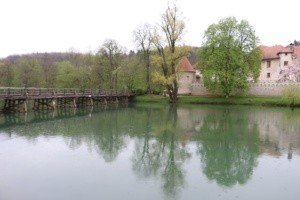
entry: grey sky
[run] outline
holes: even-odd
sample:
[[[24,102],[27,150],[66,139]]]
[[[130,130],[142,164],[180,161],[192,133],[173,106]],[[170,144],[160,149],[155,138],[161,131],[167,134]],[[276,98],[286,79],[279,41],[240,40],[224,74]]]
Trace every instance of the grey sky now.
[[[4,57],[12,54],[20,54],[36,52],[50,52],[67,51],[71,48],[81,52],[95,51],[105,39],[110,38],[117,40],[120,44],[129,50],[135,48],[132,39],[132,32],[139,25],[145,22],[153,24],[158,22],[161,14],[167,6],[169,0],[25,0],[1,0],[0,5],[0,22],[1,26],[0,39],[0,57]],[[258,1],[250,0],[177,0],[177,3],[186,20],[186,32],[184,38],[184,43],[189,45],[200,46],[202,42],[203,32],[210,24],[218,21],[219,19],[230,16],[248,20],[255,29],[262,43],[268,45],[281,44],[285,45],[296,39],[300,40],[300,30],[299,26],[300,12],[300,0],[262,0]]]

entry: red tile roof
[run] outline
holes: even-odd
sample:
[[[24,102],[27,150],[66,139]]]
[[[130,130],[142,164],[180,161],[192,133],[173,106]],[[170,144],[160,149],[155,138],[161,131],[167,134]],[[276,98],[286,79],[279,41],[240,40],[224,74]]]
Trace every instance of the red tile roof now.
[[[179,61],[178,66],[181,68],[179,69],[185,72],[195,72],[195,70],[191,64],[186,56],[185,56]]]
[[[273,46],[260,46],[260,48],[262,52],[263,56],[263,59],[275,59],[279,58],[279,55],[277,54],[284,53],[293,53],[293,52],[289,47],[285,47],[281,45],[277,45]]]

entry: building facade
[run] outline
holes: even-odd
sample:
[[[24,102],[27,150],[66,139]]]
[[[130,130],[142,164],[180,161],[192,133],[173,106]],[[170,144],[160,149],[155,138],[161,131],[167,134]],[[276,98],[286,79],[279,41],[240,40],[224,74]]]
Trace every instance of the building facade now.
[[[260,75],[256,84],[251,84],[250,89],[250,94],[255,95],[262,95],[271,96],[273,93],[276,97],[280,95],[287,84],[294,83],[298,85],[300,84],[300,46],[292,46],[286,47],[279,45],[273,46],[260,46],[262,54],[261,69]],[[187,57],[184,57],[180,60],[179,65],[180,71],[177,76],[178,81],[179,85],[178,94],[186,95],[190,94],[195,95],[209,95],[209,93],[204,86],[200,72],[196,68],[195,66],[192,66]]]
[[[284,47],[280,45],[275,45],[277,46],[270,46],[272,47],[266,46],[262,46],[260,47],[262,52],[263,57],[261,65],[261,70],[259,78],[259,81],[277,81],[280,77],[280,73],[289,66],[293,64],[293,60],[296,59],[293,49],[290,47]]]
[[[179,73],[177,73],[177,79],[179,87],[178,90],[178,94],[182,94],[186,95],[191,94],[191,85],[194,83],[200,82],[200,78],[199,71],[195,69],[195,67],[191,65],[191,64],[187,57],[185,56],[179,61],[178,68]]]

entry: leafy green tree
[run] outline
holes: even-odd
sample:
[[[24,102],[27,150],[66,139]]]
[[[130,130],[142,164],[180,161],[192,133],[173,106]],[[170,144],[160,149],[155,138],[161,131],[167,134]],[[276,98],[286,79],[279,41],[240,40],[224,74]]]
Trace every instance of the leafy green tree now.
[[[61,88],[76,88],[78,85],[79,81],[79,74],[77,69],[68,61],[65,61],[61,62],[57,62],[56,65],[58,70],[58,74],[56,80],[56,87]]]
[[[45,53],[43,57],[40,60],[41,65],[44,79],[45,83],[45,87],[50,88],[54,88],[55,86],[55,81],[57,74],[57,69],[53,62],[49,53]]]
[[[218,93],[228,97],[239,93],[240,92],[244,92],[248,90],[250,80],[256,81],[260,73],[261,53],[257,45],[259,41],[252,26],[245,20],[239,21],[233,17],[220,20],[217,24],[210,25],[206,31],[204,37],[205,40],[203,46],[200,51],[200,56],[199,60],[201,72],[203,75],[205,85],[209,91]]]
[[[146,86],[147,88],[149,83],[145,82],[145,78],[147,75],[144,70],[143,64],[141,63],[139,58],[136,54],[132,54],[132,55],[127,56],[127,58],[123,60],[121,69],[119,73],[120,85],[123,86],[118,88],[122,89],[133,90],[141,89],[139,90],[145,90]]]
[[[25,87],[42,87],[44,86],[44,82],[42,73],[42,69],[37,59],[28,57],[29,58],[25,57],[26,58],[23,58],[18,62],[16,70],[16,74],[15,78],[16,86]]]
[[[4,61],[2,63],[0,60],[0,86],[7,86],[5,87],[13,86],[14,82],[13,84],[14,75],[15,75],[14,73],[14,69],[12,65],[8,62]]]
[[[117,89],[118,85],[118,76],[121,65],[122,60],[124,53],[123,47],[120,46],[115,40],[109,39],[103,43],[98,53],[101,59],[101,65],[105,67],[103,73],[106,73],[108,77],[109,87],[111,89]]]

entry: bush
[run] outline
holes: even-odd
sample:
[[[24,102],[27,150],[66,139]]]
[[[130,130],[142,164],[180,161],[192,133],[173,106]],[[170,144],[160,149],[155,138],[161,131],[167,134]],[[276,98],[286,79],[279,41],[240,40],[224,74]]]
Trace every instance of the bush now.
[[[139,96],[144,95],[148,92],[147,91],[143,89],[136,89],[132,91],[136,94],[135,95]]]
[[[295,85],[291,85],[287,87],[284,90],[283,94],[283,98],[287,100],[291,107],[295,107],[293,106],[298,105],[300,104],[300,87]]]

